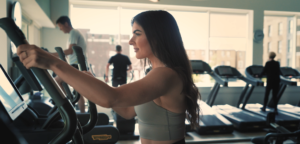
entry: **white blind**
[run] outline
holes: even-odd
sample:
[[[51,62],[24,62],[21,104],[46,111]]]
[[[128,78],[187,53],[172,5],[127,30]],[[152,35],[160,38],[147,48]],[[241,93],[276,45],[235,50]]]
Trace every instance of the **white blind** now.
[[[212,13],[210,16],[210,37],[238,37],[243,38],[247,37],[248,26],[247,21],[247,15],[237,14],[216,14]]]

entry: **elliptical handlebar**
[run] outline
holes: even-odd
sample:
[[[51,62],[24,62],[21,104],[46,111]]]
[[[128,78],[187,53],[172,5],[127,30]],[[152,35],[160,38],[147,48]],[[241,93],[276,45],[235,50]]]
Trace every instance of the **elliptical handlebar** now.
[[[89,106],[90,120],[87,124],[82,127],[83,131],[83,134],[85,134],[94,128],[98,120],[97,110],[96,106],[93,102],[89,101],[87,102],[89,102]],[[72,48],[75,53],[76,54],[79,65],[79,69],[82,71],[87,71],[87,67],[85,57],[83,54],[82,48],[78,46],[73,46]]]
[[[76,114],[71,104],[66,98],[62,91],[59,88],[47,70],[45,70],[37,68],[31,68],[31,69],[36,75],[49,93],[53,100],[57,106],[64,120],[64,125],[65,125],[61,132],[52,139],[48,144],[66,143],[71,140],[77,128],[77,119]],[[15,45],[17,47],[20,45],[24,44],[28,44],[25,37],[23,33],[16,25],[14,21],[10,18],[3,18],[1,19],[0,20],[0,26],[6,33],[11,40]]]
[[[76,102],[75,100],[77,99],[75,98],[74,98],[72,93],[71,92],[70,88],[69,88],[68,84],[67,84],[64,82],[62,82],[62,85],[65,91],[67,96],[71,101],[73,105],[79,100],[79,97]],[[58,54],[60,59],[66,62],[65,55],[61,47],[55,47],[55,49]]]
[[[66,62],[67,62],[65,56],[65,55],[61,47],[55,47],[55,49],[58,54],[60,59]]]

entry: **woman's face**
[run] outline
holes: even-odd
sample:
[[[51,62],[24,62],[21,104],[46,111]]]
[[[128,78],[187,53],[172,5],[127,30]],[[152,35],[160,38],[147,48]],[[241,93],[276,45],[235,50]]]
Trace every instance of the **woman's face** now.
[[[134,21],[132,28],[133,35],[129,42],[129,44],[133,46],[136,53],[136,58],[140,59],[148,57],[149,59],[149,56],[153,55],[150,45],[148,41],[145,33],[143,29],[140,25],[135,22]]]

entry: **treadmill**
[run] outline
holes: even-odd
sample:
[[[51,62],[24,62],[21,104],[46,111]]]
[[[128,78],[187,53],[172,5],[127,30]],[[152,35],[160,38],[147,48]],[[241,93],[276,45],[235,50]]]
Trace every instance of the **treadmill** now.
[[[198,134],[202,135],[211,134],[227,134],[232,133],[234,129],[232,123],[225,118],[214,110],[206,103],[200,100],[199,99],[198,103],[201,109],[200,123],[200,127],[196,130]],[[214,73],[211,68],[208,64],[201,60],[190,60],[192,68],[194,74],[208,74],[216,80],[216,82],[209,95],[211,95],[215,92],[219,90],[220,86],[220,85],[227,86],[227,81],[223,80]]]
[[[240,98],[236,106],[232,106],[227,104],[223,105],[215,105],[213,106],[215,100],[217,96],[217,92],[212,95],[211,94],[210,100],[208,104],[214,108],[212,109],[214,109],[225,117],[230,121],[232,122],[235,128],[239,131],[260,131],[264,128],[266,127],[266,120],[263,116],[258,116],[243,109],[239,108],[241,102],[246,93],[249,88],[252,89],[257,86],[263,86],[263,82],[262,81],[250,79],[245,77],[236,69],[230,66],[219,66],[214,69],[215,73],[221,77],[228,79],[239,79],[245,82],[247,84],[246,85],[240,95]]]
[[[300,116],[300,109],[299,105],[300,103],[299,101],[298,106],[294,106],[290,104],[278,104],[278,110],[289,113]],[[290,67],[281,67],[282,76],[285,78],[290,79],[294,78],[296,79],[300,79],[300,75],[299,71]],[[270,101],[268,105],[270,107],[274,107],[272,101]],[[278,94],[278,101],[279,101],[282,95],[282,93],[281,92],[279,96]],[[286,85],[282,85],[282,86],[283,91],[286,87]]]
[[[282,111],[278,111],[278,113],[275,118],[277,123],[282,126],[290,130],[294,130],[298,129],[298,126],[300,122],[300,116],[298,116],[285,112]],[[252,91],[248,91],[246,96],[242,105],[242,109],[244,109],[255,114],[260,116],[267,117],[267,115],[268,113],[273,111],[273,109],[269,107],[266,108],[266,111],[261,111],[261,109],[260,108],[264,106],[258,103],[254,104],[247,104],[248,101],[252,93]],[[255,79],[255,75],[259,75],[262,71],[263,70],[263,66],[259,65],[253,65],[248,67],[247,67],[245,72],[248,78]],[[295,86],[297,83],[281,77],[280,88],[278,95],[281,95],[284,91],[284,90],[287,85],[291,86]]]

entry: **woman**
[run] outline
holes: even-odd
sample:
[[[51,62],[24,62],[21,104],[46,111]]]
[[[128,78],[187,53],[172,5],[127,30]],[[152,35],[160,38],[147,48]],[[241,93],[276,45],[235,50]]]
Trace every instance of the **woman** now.
[[[111,108],[121,116],[127,119],[130,119],[136,116],[138,117],[140,137],[143,144],[160,144],[185,143],[184,137],[185,135],[185,117],[189,120],[193,128],[199,126],[199,107],[196,100],[200,98],[200,94],[192,79],[191,74],[192,74],[190,64],[184,48],[180,33],[176,22],[172,15],[165,11],[146,11],[135,16],[132,21],[132,29],[133,35],[129,42],[134,48],[137,58],[148,60],[152,66],[152,70],[143,79],[115,88],[110,87],[101,81],[79,71],[44,51],[33,45],[21,45],[18,49],[18,54],[22,62],[26,68],[35,67],[52,70],[65,82],[72,86],[82,95],[96,104],[107,108]]]

